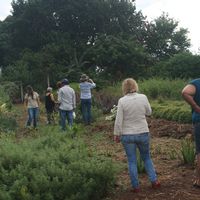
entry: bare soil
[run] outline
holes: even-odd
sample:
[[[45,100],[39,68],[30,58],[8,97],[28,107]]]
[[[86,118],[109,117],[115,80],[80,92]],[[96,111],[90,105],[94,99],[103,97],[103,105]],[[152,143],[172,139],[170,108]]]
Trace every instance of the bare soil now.
[[[161,119],[152,119],[148,119],[151,135],[151,153],[152,157],[158,176],[159,180],[161,183],[161,189],[152,189],[150,183],[146,174],[140,174],[139,177],[140,182],[141,192],[137,193],[132,193],[131,186],[128,171],[127,164],[127,160],[123,148],[121,144],[116,144],[111,142],[113,135],[113,123],[96,124],[91,130],[93,133],[98,132],[102,132],[107,138],[106,140],[102,140],[95,148],[101,151],[106,151],[108,155],[112,156],[113,161],[123,163],[125,167],[123,171],[117,176],[117,182],[115,188],[106,198],[106,200],[156,200],[154,199],[163,200],[200,200],[200,189],[192,187],[192,181],[194,177],[194,166],[184,165],[180,157],[181,139],[188,137],[192,139],[192,124],[180,124],[173,122]]]

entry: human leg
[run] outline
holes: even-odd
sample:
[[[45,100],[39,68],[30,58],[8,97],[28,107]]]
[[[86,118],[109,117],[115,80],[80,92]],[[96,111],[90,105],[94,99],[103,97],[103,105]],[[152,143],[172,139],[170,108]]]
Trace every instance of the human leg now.
[[[67,111],[67,118],[70,129],[71,128],[73,124],[73,111]]]
[[[142,134],[138,136],[137,146],[138,146],[140,154],[141,157],[144,162],[145,169],[148,175],[149,179],[152,182],[150,183],[155,183],[157,181],[157,177],[150,154],[149,139],[149,134],[147,133],[143,134]]]
[[[194,138],[195,142],[196,154],[197,164],[196,162],[195,177],[193,184],[194,186],[199,187],[200,187],[200,123],[196,123],[195,125],[194,123]]]
[[[136,148],[136,144],[134,142],[134,137],[132,134],[131,136],[127,135],[123,135],[121,138],[121,141],[125,150],[127,156],[128,162],[129,171],[131,182],[133,188],[137,188],[139,187],[138,174],[137,165]]]
[[[33,125],[35,129],[37,126],[37,122],[38,118],[39,110],[38,108],[33,108]]]
[[[86,116],[87,124],[90,124],[91,122],[91,99],[87,99],[86,103],[87,115]]]
[[[26,124],[27,128],[29,125],[30,127],[33,119],[33,109],[32,108],[28,108],[28,119]]]
[[[49,110],[46,110],[47,120],[47,124],[50,124],[51,122],[51,114]]]
[[[66,115],[67,115],[65,110],[61,110],[60,108],[61,123],[61,127],[64,132],[66,129]]]
[[[87,123],[87,110],[86,103],[86,99],[81,99],[81,110],[84,124],[85,123]]]

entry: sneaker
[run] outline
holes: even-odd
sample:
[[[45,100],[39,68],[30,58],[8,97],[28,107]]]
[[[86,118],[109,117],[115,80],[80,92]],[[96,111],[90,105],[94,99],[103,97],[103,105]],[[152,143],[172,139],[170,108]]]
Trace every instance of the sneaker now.
[[[131,191],[134,193],[139,193],[140,192],[140,188],[138,187],[134,188],[133,187]]]
[[[155,189],[162,187],[161,186],[160,182],[158,181],[154,181],[156,182],[152,182],[152,188]]]

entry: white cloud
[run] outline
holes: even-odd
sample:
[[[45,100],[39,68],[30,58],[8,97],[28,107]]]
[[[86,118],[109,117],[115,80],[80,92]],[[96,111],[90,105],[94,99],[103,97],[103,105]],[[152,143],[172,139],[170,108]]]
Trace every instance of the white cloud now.
[[[4,20],[9,14],[12,14],[10,12],[12,8],[11,5],[12,0],[0,0],[0,20]]]

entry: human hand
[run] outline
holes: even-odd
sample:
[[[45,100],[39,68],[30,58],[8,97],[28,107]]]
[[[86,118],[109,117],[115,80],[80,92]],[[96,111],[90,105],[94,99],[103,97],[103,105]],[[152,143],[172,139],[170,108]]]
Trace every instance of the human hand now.
[[[120,136],[118,135],[114,135],[114,138],[113,138],[116,143],[120,143]]]
[[[196,104],[193,108],[195,112],[200,113],[200,106],[199,106]]]

